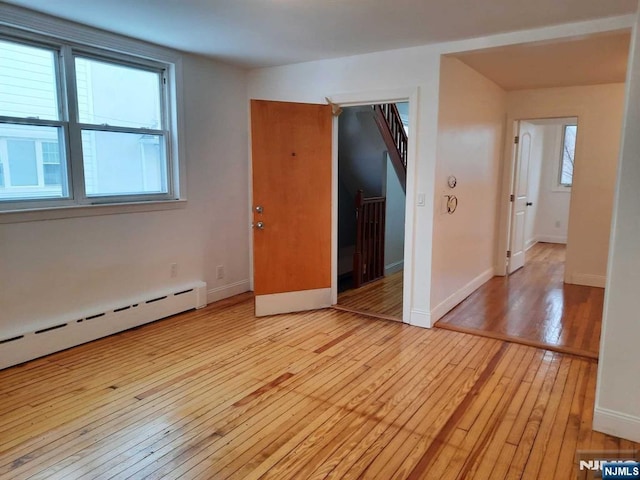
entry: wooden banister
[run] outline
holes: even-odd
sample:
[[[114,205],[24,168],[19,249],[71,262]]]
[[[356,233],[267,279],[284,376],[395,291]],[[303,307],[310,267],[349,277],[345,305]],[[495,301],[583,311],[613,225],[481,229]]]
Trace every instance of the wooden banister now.
[[[384,256],[385,234],[386,197],[376,197],[364,198],[363,191],[358,189],[355,201],[357,226],[356,235],[356,246],[353,261],[353,274],[354,288],[358,288],[362,285],[384,276]]]
[[[392,103],[386,104],[378,104],[373,106],[374,114],[374,118],[385,143],[395,171],[406,194],[406,177],[408,153],[408,138],[398,110],[396,105]]]

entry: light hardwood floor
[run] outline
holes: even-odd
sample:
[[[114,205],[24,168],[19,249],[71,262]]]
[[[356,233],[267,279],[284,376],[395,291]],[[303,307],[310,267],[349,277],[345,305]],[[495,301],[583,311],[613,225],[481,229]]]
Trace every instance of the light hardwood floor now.
[[[401,271],[387,276],[379,280],[370,283],[358,289],[351,289],[339,294],[336,308],[392,320],[402,321],[403,299],[403,272]]]
[[[428,330],[332,310],[254,319],[251,299],[235,304],[230,302],[181,315],[90,343],[0,372],[0,478],[203,479],[292,479],[355,478],[388,479],[521,478],[576,479],[575,451],[579,449],[634,449],[639,445],[595,432],[591,429],[597,363],[592,360],[442,329]]]
[[[538,243],[528,251],[526,265],[509,277],[495,277],[477,290],[435,325],[439,327],[523,343],[594,358],[598,357],[604,294],[604,289],[563,283],[566,247],[559,244]]]

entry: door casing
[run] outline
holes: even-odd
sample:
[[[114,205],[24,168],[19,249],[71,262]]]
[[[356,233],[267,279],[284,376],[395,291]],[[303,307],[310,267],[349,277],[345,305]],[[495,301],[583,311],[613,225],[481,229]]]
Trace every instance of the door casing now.
[[[503,180],[501,189],[500,202],[501,208],[496,259],[495,275],[502,276],[507,275],[507,267],[508,263],[506,253],[511,243],[511,235],[512,227],[511,222],[513,205],[510,200],[510,195],[514,194],[515,186],[515,163],[517,159],[517,146],[514,142],[514,137],[518,134],[520,121],[543,120],[547,120],[567,118],[577,118],[580,125],[580,118],[584,115],[580,112],[569,112],[567,113],[559,112],[555,115],[551,115],[529,116],[521,118],[508,117],[506,127],[505,143],[503,169]],[[570,228],[572,214],[570,208],[569,215],[569,232]],[[568,245],[571,238],[567,238]]]
[[[371,92],[357,92],[336,94],[327,97],[333,104],[344,107],[384,103],[409,102],[409,136],[405,215],[404,269],[403,278],[403,323],[410,323],[411,312],[413,303],[414,293],[413,277],[414,269],[413,260],[415,256],[414,245],[415,222],[417,155],[417,125],[419,114],[419,87],[391,89]],[[332,132],[332,214],[331,273],[331,303],[336,305],[338,296],[337,273],[338,241],[338,118],[334,116]],[[249,134],[248,143],[249,149],[248,164],[249,183],[248,194],[249,198],[248,225],[252,223],[253,215],[252,207],[253,203],[252,166],[251,149],[251,137]],[[248,232],[250,244],[250,268],[251,290],[254,286],[254,275],[253,268],[254,254],[252,229],[248,227]]]

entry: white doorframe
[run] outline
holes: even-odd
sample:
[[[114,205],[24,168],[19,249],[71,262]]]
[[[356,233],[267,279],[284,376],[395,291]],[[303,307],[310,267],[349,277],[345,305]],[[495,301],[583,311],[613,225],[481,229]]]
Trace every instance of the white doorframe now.
[[[331,102],[342,107],[368,105],[386,103],[409,102],[408,160],[407,165],[405,215],[404,267],[403,276],[403,314],[402,319],[404,323],[410,323],[410,318],[413,302],[414,260],[415,256],[414,247],[416,243],[414,236],[415,228],[415,222],[417,155],[417,132],[419,87],[365,92],[342,93],[328,97]],[[338,218],[338,117],[334,117],[333,128],[332,168],[333,175],[332,186],[332,274],[331,292],[332,304],[337,304]]]
[[[578,118],[578,125],[582,112],[577,112],[573,114],[564,114],[545,116],[529,116],[521,118],[508,117],[507,122],[507,135],[505,135],[505,142],[503,170],[503,178],[500,199],[501,208],[497,251],[496,260],[495,275],[502,276],[507,276],[507,260],[506,253],[509,248],[511,240],[511,232],[512,228],[511,221],[513,204],[510,200],[511,194],[514,194],[515,182],[515,165],[517,158],[518,147],[514,142],[514,137],[519,133],[519,125],[521,121],[536,120],[548,120],[568,118]],[[569,213],[569,225],[571,220],[571,207]],[[567,245],[571,239],[567,238]]]

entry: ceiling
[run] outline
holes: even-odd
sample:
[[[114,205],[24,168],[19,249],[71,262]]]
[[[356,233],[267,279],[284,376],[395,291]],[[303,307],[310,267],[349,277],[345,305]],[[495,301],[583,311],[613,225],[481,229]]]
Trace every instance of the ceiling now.
[[[452,55],[507,90],[616,83],[625,81],[630,42],[630,31],[622,31],[577,38],[561,41],[534,43],[495,48]]]
[[[635,13],[638,0],[355,0],[6,0],[11,3],[96,27],[178,49],[205,55],[247,67],[268,66],[365,53],[475,37],[544,26]]]

